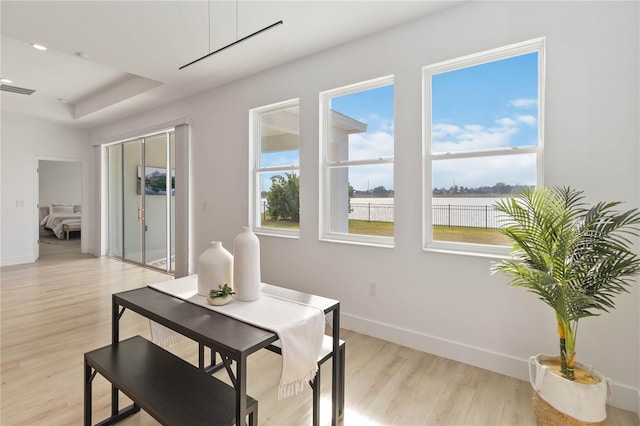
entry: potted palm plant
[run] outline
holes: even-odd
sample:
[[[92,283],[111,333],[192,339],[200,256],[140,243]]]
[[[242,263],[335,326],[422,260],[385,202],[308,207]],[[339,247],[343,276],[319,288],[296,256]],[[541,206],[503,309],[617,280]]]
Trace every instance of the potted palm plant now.
[[[583,192],[565,187],[538,187],[499,201],[494,205],[504,224],[500,231],[510,239],[513,245],[510,258],[493,263],[492,270],[510,275],[512,286],[521,287],[534,294],[554,310],[558,326],[560,353],[557,372],[553,371],[554,357],[542,355],[530,359],[530,378],[534,391],[534,408],[539,424],[563,425],[597,424],[606,422],[606,403],[609,392],[608,380],[597,371],[576,361],[576,335],[579,319],[595,316],[614,308],[614,296],[627,291],[633,283],[633,276],[640,271],[640,260],[633,250],[631,238],[639,233],[640,214],[636,208],[623,212],[616,210],[621,202],[601,202],[589,207],[583,201]]]

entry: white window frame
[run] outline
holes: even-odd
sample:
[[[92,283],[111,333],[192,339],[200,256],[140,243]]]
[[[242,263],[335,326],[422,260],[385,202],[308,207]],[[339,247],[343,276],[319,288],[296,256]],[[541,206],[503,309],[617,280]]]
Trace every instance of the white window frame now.
[[[545,38],[541,37],[527,41],[466,56],[430,65],[423,67],[423,215],[423,250],[500,257],[509,255],[510,247],[493,245],[439,241],[433,241],[432,214],[432,162],[444,159],[473,158],[513,155],[532,153],[536,153],[536,186],[543,185],[544,108],[545,62]],[[538,145],[525,147],[510,147],[492,150],[432,153],[432,110],[431,99],[432,89],[431,84],[433,75],[470,67],[535,52],[538,52]]]
[[[249,185],[249,221],[254,233],[258,234],[292,238],[299,238],[299,230],[288,229],[273,227],[263,227],[259,221],[261,204],[261,192],[260,177],[262,173],[277,172],[285,172],[296,171],[300,177],[300,165],[289,165],[266,167],[261,166],[261,115],[276,110],[294,107],[300,107],[299,97],[294,99],[288,100],[252,109],[249,110],[249,155],[250,163],[249,168],[250,172]],[[298,149],[301,150],[300,139],[299,140]]]
[[[320,147],[320,192],[319,239],[323,241],[338,242],[386,247],[394,247],[394,237],[388,237],[359,234],[339,233],[330,231],[331,206],[330,201],[331,196],[330,173],[331,168],[365,165],[394,164],[395,150],[395,133],[394,137],[394,157],[339,161],[330,161],[331,123],[331,113],[330,102],[332,98],[365,91],[395,84],[393,74],[381,77],[321,92],[319,97],[320,103],[320,129],[319,133]],[[394,187],[395,185],[395,166],[394,168]]]

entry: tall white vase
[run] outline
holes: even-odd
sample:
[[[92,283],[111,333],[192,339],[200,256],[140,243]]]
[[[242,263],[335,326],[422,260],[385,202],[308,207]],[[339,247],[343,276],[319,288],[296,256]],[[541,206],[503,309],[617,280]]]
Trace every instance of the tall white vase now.
[[[210,247],[199,256],[197,263],[198,285],[198,294],[205,297],[209,295],[210,290],[217,289],[220,285],[225,283],[232,287],[233,267],[233,257],[230,252],[223,247],[221,241],[212,241]]]
[[[261,278],[260,271],[260,249],[259,240],[249,227],[243,227],[243,231],[235,238],[233,248],[234,265],[233,266],[235,299],[245,301],[253,301],[259,299],[260,295]]]

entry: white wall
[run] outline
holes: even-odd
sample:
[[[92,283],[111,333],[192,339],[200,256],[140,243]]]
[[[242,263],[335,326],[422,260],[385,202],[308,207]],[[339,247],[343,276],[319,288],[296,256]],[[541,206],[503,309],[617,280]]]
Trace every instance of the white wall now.
[[[299,240],[261,236],[262,274],[264,281],[332,297],[341,300],[343,326],[522,379],[527,377],[526,359],[539,352],[557,353],[556,324],[551,310],[522,290],[509,288],[505,277],[489,275],[490,258],[422,251],[421,244],[421,111],[422,93],[421,66],[542,36],[547,40],[547,79],[544,171],[546,185],[569,185],[586,190],[589,199],[625,200],[628,208],[639,207],[639,58],[638,3],[632,2],[470,2],[438,14],[316,55],[93,131],[92,141],[184,117],[192,119],[192,209],[195,258],[213,240],[221,240],[227,249],[248,218],[248,109],[299,96],[301,117],[301,228]],[[388,74],[395,74],[396,111],[395,134],[395,249],[318,242],[319,202],[318,92]],[[613,404],[639,412],[639,287],[617,299],[617,310],[600,318],[582,320],[577,349],[579,360],[597,366],[615,381]],[[378,283],[378,297],[368,296],[368,282]]]
[[[2,188],[1,201],[1,222],[0,262],[2,266],[35,261],[36,249],[38,212],[35,191],[37,180],[36,168],[40,159],[78,161],[84,164],[88,154],[88,132],[68,128],[40,120],[16,114],[3,112],[1,119],[1,132],[0,136]],[[83,181],[90,180],[88,167],[83,167]],[[83,230],[90,225],[90,217],[83,217]],[[87,199],[88,185],[84,185],[82,199]],[[83,237],[81,251],[86,252],[86,243]]]
[[[41,207],[46,207],[53,203],[62,203],[80,205],[82,197],[82,162],[59,161],[41,160],[39,164],[39,203]]]

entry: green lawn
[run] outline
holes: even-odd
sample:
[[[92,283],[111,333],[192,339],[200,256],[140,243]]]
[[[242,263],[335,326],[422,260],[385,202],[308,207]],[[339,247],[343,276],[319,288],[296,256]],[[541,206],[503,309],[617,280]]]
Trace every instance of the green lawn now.
[[[495,229],[490,229],[466,227],[433,226],[433,239],[436,241],[460,242],[480,244],[501,245],[510,246],[511,244],[508,239],[497,230]]]
[[[349,220],[349,233],[354,234],[372,235],[379,236],[386,236],[393,237],[394,227],[394,223],[392,222],[364,221],[366,220]]]
[[[299,222],[292,222],[288,220],[280,220],[276,221],[272,220],[264,220],[263,218],[262,225],[264,227],[269,227],[283,229],[299,230]]]
[[[457,227],[433,226],[433,236],[435,241],[462,242],[479,244],[502,245],[510,246],[509,240],[495,229],[489,229],[466,227]],[[385,222],[358,220],[349,220],[349,233],[354,234],[394,237],[394,222]],[[297,230],[299,229],[299,223],[287,221],[263,221],[262,226],[269,227]]]

